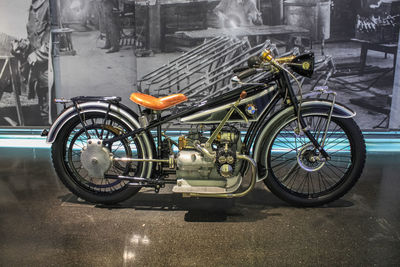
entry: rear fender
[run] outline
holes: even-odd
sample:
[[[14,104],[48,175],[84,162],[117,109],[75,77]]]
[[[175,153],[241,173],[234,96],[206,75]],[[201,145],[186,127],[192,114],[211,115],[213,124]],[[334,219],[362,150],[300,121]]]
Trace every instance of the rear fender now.
[[[266,143],[269,139],[273,131],[272,126],[280,120],[290,115],[294,114],[294,107],[292,106],[281,110],[277,112],[268,120],[264,124],[260,129],[262,129],[259,133],[254,143],[253,150],[253,158],[259,165],[260,161],[265,161],[265,154],[269,144]],[[328,101],[320,100],[311,100],[303,102],[301,110],[304,111],[312,111],[313,114],[318,115],[328,115],[330,111],[332,106],[332,102]],[[332,116],[340,118],[353,118],[357,114],[347,107],[339,103],[335,103],[333,110]],[[267,169],[264,175],[259,174],[257,177],[257,182],[265,179],[268,175],[268,171]]]
[[[74,105],[63,111],[52,125],[48,133],[46,142],[52,144],[56,140],[58,135],[63,127],[72,119],[79,115]],[[109,115],[117,118],[129,126],[132,131],[141,127],[138,121],[138,116],[132,111],[128,108],[120,104],[116,105],[111,103]],[[84,102],[86,103],[76,104],[79,110],[79,114],[85,114],[93,112],[97,112],[106,114],[108,110],[109,104],[105,102]],[[143,134],[139,141],[144,148],[145,148],[147,152],[145,157],[151,159],[155,156],[155,148],[154,141],[149,132]],[[149,163],[149,167],[147,171],[147,176],[145,177],[150,177],[153,166],[153,163]]]

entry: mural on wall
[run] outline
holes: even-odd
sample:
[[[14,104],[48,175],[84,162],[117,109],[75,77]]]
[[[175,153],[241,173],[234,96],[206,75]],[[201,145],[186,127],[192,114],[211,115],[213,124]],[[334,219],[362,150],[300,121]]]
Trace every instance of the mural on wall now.
[[[186,93],[193,102],[204,101],[233,89],[230,79],[234,67],[245,65],[246,59],[251,55],[257,55],[266,47],[272,47],[277,55],[282,55],[288,52],[312,50],[316,54],[317,70],[312,79],[303,79],[304,92],[312,90],[318,86],[327,86],[338,93],[338,101],[354,109],[358,114],[356,119],[362,129],[378,129],[399,128],[400,125],[389,125],[390,117],[399,115],[391,109],[400,21],[400,0],[357,0],[353,1],[339,0],[274,0],[190,1],[165,1],[161,0],[141,8],[149,11],[137,13],[137,27],[141,27],[144,50],[161,51],[154,56],[138,58],[138,78],[139,89],[147,93],[158,95],[166,95],[170,93]],[[259,76],[253,80],[264,78]],[[150,21],[147,27],[145,21]]]
[[[0,58],[0,125],[13,126],[20,126],[49,125],[52,119],[51,112],[51,100],[52,77],[52,73],[49,80],[50,18],[49,9],[49,2],[46,0],[20,0],[12,1],[0,0]]]
[[[258,54],[266,47],[272,48],[277,55],[293,52],[300,53],[311,49],[316,55],[317,71],[313,78],[302,80],[305,92],[312,90],[317,86],[326,86],[338,92],[338,101],[356,110],[358,123],[362,129],[391,128],[400,128],[395,125],[389,125],[392,116],[400,116],[391,108],[400,22],[400,0],[394,0],[228,0],[64,0],[53,0],[57,7],[57,27],[54,38],[59,45],[55,48],[55,60],[59,63],[60,74],[57,78],[55,96],[68,98],[79,95],[117,95],[123,97],[124,104],[134,107],[128,97],[134,90],[158,96],[163,96],[173,93],[185,93],[193,103],[216,97],[234,88],[230,81],[233,68],[245,65],[249,56]],[[2,125],[20,125],[13,91],[7,70],[0,83]],[[30,105],[39,115],[44,109],[40,106],[37,92],[29,97],[29,87],[23,78],[19,78],[13,83],[21,100],[22,111]],[[0,31],[8,35],[2,35],[0,50],[12,57],[17,56],[10,54],[12,41],[27,38],[26,30],[13,34],[11,23],[2,21]],[[17,0],[25,5],[21,10],[27,10],[24,25],[28,20],[28,10],[33,0]],[[22,75],[21,63],[10,63],[11,68]],[[13,6],[4,0],[0,0],[2,11]],[[37,122],[43,119],[36,114]],[[15,19],[8,15],[7,21]],[[256,75],[255,80],[264,78]]]
[[[134,63],[133,45],[135,40],[134,35],[134,1],[102,0],[64,0],[55,2],[58,7],[58,14],[53,14],[57,19],[58,29],[55,33],[54,38],[60,44],[55,47],[55,55],[58,61],[60,73],[59,78],[59,85],[56,89],[56,97],[69,98],[82,95],[97,95],[101,96],[116,95],[124,97],[123,104],[130,104],[129,96],[134,90],[136,67]]]

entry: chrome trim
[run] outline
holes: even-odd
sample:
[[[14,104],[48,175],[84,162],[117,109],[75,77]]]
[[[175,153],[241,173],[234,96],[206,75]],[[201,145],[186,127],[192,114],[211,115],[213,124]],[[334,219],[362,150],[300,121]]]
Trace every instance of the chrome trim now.
[[[187,122],[181,122],[179,123],[190,124],[218,124],[222,121],[220,120],[216,120],[218,121],[203,121]],[[228,123],[247,123],[243,120],[239,120],[235,119],[237,120],[228,120]],[[253,122],[257,122],[257,120],[255,119],[249,119],[248,121],[249,123]]]
[[[126,158],[113,158],[113,161],[130,162],[152,162],[165,163],[169,163],[170,161],[169,159],[165,160],[161,159],[142,159]]]
[[[333,96],[332,104],[330,110],[328,118],[328,122],[327,122],[324,135],[321,143],[321,147],[324,147],[328,131],[331,121],[336,100],[336,95],[338,95],[334,92],[332,92]]]
[[[54,99],[54,102],[57,103],[66,104],[67,103],[71,103],[72,101],[68,99],[61,98],[59,99]]]
[[[334,104],[334,108],[333,112],[332,117],[343,118],[352,118],[356,116],[356,112],[347,107],[342,105],[335,102]],[[330,109],[332,105],[332,102],[330,101],[322,101],[314,100],[312,101],[304,102],[302,106],[302,108],[314,105],[320,105],[328,107]],[[338,113],[339,110],[342,114]],[[325,115],[327,114],[322,114]]]
[[[216,156],[210,153],[207,149],[203,147],[199,144],[196,144],[195,147],[198,151],[210,159],[214,162],[216,157]]]
[[[229,109],[233,106],[236,101],[232,102],[219,107],[207,110],[191,115],[184,117],[180,119],[180,122],[189,123],[202,123],[197,121],[195,122],[191,122],[191,121],[204,116],[210,114],[228,109]],[[244,99],[240,101],[240,105],[248,103],[254,100],[264,96],[272,92],[276,89],[276,86],[272,86],[265,90],[264,90],[258,94],[255,95]],[[244,122],[242,120],[238,120],[234,121],[233,120],[229,122]],[[216,122],[208,121],[205,123],[214,123]],[[256,120],[249,120],[250,122],[253,121],[258,121]],[[220,122],[219,120],[218,123]]]

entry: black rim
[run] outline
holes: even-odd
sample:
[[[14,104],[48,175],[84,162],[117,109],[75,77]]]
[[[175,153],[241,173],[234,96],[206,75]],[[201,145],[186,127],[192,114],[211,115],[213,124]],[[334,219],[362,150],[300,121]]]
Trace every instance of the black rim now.
[[[70,129],[63,145],[64,150],[63,157],[64,164],[70,176],[75,184],[84,189],[93,193],[107,195],[119,192],[126,188],[129,183],[125,180],[103,178],[105,179],[92,178],[88,176],[88,172],[83,168],[80,160],[81,150],[88,140],[86,133],[78,121]],[[122,122],[114,118],[109,118],[104,124],[104,118],[100,115],[86,115],[84,119],[87,131],[91,138],[96,138],[101,140],[111,138],[125,133],[131,130],[122,123]],[[138,158],[142,157],[142,150],[136,137],[130,137],[106,146],[116,157],[127,157]],[[115,175],[129,175],[136,176],[142,170],[142,163],[132,163],[114,162],[106,174]]]
[[[297,126],[297,121],[294,119],[283,126],[274,138],[269,151],[268,163],[269,171],[278,184],[286,191],[293,195],[304,198],[317,198],[328,194],[334,191],[343,184],[346,180],[353,167],[354,158],[353,143],[350,135],[340,121],[332,118],[326,138],[324,148],[332,159],[324,163],[320,161],[314,162],[316,154],[313,146],[305,135],[296,135],[294,131]],[[321,145],[325,131],[328,119],[326,116],[310,115],[305,115],[304,118],[310,128],[310,132],[318,141]]]

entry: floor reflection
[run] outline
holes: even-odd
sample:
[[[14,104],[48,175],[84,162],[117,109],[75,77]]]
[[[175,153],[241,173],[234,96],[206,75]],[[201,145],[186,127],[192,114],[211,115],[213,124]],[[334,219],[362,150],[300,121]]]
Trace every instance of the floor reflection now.
[[[251,194],[242,199],[186,199],[163,190],[158,195],[147,189],[121,204],[113,206],[94,205],[80,200],[71,194],[59,181],[52,168],[49,149],[2,149],[0,153],[0,265],[10,266],[63,265],[118,266],[185,266],[192,265],[239,266],[294,265],[321,266],[344,265],[377,265],[384,266],[400,264],[400,201],[398,172],[400,174],[399,154],[369,154],[363,175],[356,187],[342,199],[319,208],[294,208],[279,200],[265,189],[263,184],[259,184]]]

